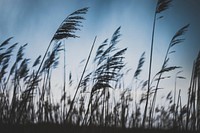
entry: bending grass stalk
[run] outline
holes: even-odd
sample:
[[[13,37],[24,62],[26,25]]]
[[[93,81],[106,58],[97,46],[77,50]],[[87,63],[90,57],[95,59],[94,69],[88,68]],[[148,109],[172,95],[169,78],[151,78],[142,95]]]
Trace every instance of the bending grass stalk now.
[[[21,109],[21,113],[23,113],[25,107],[29,97],[30,97],[31,91],[35,90],[34,89],[35,82],[36,82],[41,69],[46,57],[49,50],[51,46],[53,41],[56,40],[58,41],[59,40],[66,38],[74,38],[79,37],[73,34],[76,30],[79,30],[79,28],[77,27],[82,26],[78,24],[81,23],[81,20],[85,19],[79,15],[85,14],[88,10],[88,8],[83,8],[74,12],[67,17],[61,24],[54,35],[49,44],[46,50],[41,62],[37,71],[36,70],[36,74],[33,79],[33,83],[31,84],[30,89],[28,89],[24,92],[22,92],[26,94],[26,96],[23,102],[22,101],[18,109]],[[20,113],[18,120],[19,122],[20,120],[21,114]]]
[[[147,109],[149,100],[150,86],[151,72],[152,63],[153,59],[152,57],[153,55],[153,51],[154,37],[155,32],[156,20],[157,13],[155,11],[154,18],[153,27],[152,36],[151,45],[150,58],[149,69],[148,82],[147,97],[145,106],[143,119],[142,123],[142,127],[145,127],[145,123],[146,119]]]
[[[86,69],[90,59],[94,46],[94,45],[96,41],[97,36],[95,36],[95,38],[93,42],[93,45],[92,46],[88,57],[83,71],[80,79],[78,85],[76,89],[76,91],[70,105],[70,107],[65,120],[67,120],[73,107],[76,96],[78,92],[79,88],[81,84],[81,82],[85,73]]]

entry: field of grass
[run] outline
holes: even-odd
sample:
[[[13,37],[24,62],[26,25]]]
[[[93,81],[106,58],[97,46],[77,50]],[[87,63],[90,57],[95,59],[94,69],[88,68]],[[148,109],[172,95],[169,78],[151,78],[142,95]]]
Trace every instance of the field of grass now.
[[[173,129],[164,130],[162,129],[152,129],[134,128],[129,128],[131,129],[116,127],[104,127],[86,126],[73,126],[67,125],[69,126],[58,124],[46,124],[42,123],[44,124],[34,124],[16,125],[2,125],[0,128],[1,132],[4,133],[14,133],[12,132],[19,133],[134,133],[132,132],[137,133],[196,133],[199,131],[181,131]]]
[[[117,133],[142,132],[146,133],[157,132],[192,132],[200,130],[200,70],[200,55],[195,59],[193,71],[191,75],[191,80],[188,91],[187,103],[184,106],[181,101],[181,89],[178,94],[175,86],[173,92],[171,91],[164,96],[166,105],[156,105],[157,97],[157,92],[160,91],[160,82],[171,77],[164,74],[174,71],[176,72],[175,83],[177,79],[186,79],[180,75],[182,66],[169,65],[170,55],[175,53],[174,47],[184,41],[184,36],[189,28],[189,24],[182,27],[175,33],[168,45],[161,69],[154,75],[152,75],[153,50],[156,27],[156,22],[163,18],[158,16],[170,7],[171,0],[158,0],[156,5],[152,34],[148,68],[147,79],[140,80],[140,83],[137,82],[143,66],[146,60],[146,52],[142,53],[137,65],[137,69],[133,74],[133,81],[130,88],[124,86],[124,79],[129,70],[126,69],[125,54],[128,48],[119,48],[118,43],[121,38],[120,27],[116,29],[110,39],[105,39],[99,46],[96,52],[95,57],[91,57],[97,36],[96,36],[89,52],[82,72],[77,83],[75,83],[74,95],[67,96],[68,89],[73,86],[72,77],[72,73],[66,74],[65,58],[66,55],[65,50],[66,48],[61,40],[66,39],[79,37],[74,33],[81,28],[84,17],[89,8],[83,8],[78,10],[67,16],[55,33],[46,49],[45,55],[39,55],[32,65],[30,59],[25,56],[24,52],[26,48],[27,44],[21,46],[17,43],[11,44],[12,37],[7,39],[0,44],[0,132],[5,133],[13,132],[28,133],[45,133],[43,132],[52,133],[56,132],[59,133],[65,132],[72,133],[76,132],[87,133],[93,132],[98,133],[108,133],[113,132]],[[60,53],[64,53],[63,79],[64,78],[62,93],[58,102],[54,101],[52,90],[52,73],[59,65],[60,57]],[[136,99],[137,90],[131,90],[136,84],[142,93],[140,99]],[[116,98],[115,91],[113,94],[110,90],[120,89],[120,96]],[[87,70],[89,62],[93,58],[93,70]],[[13,52],[19,47],[16,54]]]

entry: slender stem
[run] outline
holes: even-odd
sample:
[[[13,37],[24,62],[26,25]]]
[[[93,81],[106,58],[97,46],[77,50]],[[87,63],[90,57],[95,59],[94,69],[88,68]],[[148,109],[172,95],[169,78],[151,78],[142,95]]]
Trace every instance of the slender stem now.
[[[64,43],[64,83],[63,87],[64,97],[63,101],[64,99],[63,108],[63,118],[65,118],[65,114],[66,104],[66,47]]]
[[[200,75],[198,73],[197,80],[198,80],[197,82],[198,82],[198,86],[197,86],[198,87],[198,90],[197,90],[197,130],[200,130]],[[199,64],[198,64],[199,65]],[[199,67],[199,66],[198,67]]]
[[[179,88],[178,98],[175,110],[175,115],[174,119],[175,117],[174,121],[174,125],[176,128],[177,124],[177,118],[176,120],[178,111],[178,105],[180,101],[180,97],[181,91]]]
[[[92,46],[88,57],[83,71],[80,79],[77,87],[73,98],[71,102],[69,110],[67,114],[66,119],[67,120],[72,109],[74,104],[75,99],[77,94],[82,80],[85,72],[88,64],[89,62],[90,57],[93,50],[94,46],[97,36],[96,35]]]
[[[31,92],[34,88],[35,82],[37,79],[42,66],[42,64],[43,64],[48,52],[51,45],[53,41],[53,38],[52,38],[46,50],[42,60],[37,71],[36,72],[35,77],[34,75],[33,80],[31,84],[30,89],[27,90],[26,93],[27,91],[26,97],[23,102],[22,101],[19,107],[20,110],[21,108],[20,114],[18,120],[19,121],[21,117],[25,107],[28,99],[30,96]]]
[[[177,77],[177,73],[175,77],[175,81],[174,94],[174,114],[173,112],[174,125],[175,127],[176,121],[176,105],[175,107],[176,103],[176,91]],[[178,106],[178,105],[177,104],[177,106]]]
[[[143,119],[142,123],[142,127],[145,127],[145,123],[146,119],[147,109],[149,100],[150,86],[151,74],[151,70],[153,58],[152,59],[153,54],[153,50],[154,40],[155,29],[156,21],[156,11],[154,15],[153,27],[152,34],[151,47],[150,56],[149,69],[148,82],[147,97],[145,106]]]
[[[192,89],[192,93],[193,93],[192,97],[193,95],[192,100],[193,111],[192,114],[192,130],[197,130],[195,129],[196,125],[196,112],[197,114],[196,110],[197,112],[196,107],[196,92],[197,94],[196,90],[197,92],[196,87],[197,89],[196,85],[197,81],[196,77],[194,77],[194,78]]]
[[[158,76],[157,84],[156,85],[154,94],[152,104],[150,111],[150,119],[153,118],[153,117],[155,106],[157,93],[160,81],[163,73],[160,73],[159,78]],[[169,49],[170,51],[170,45],[172,44],[169,44],[166,54],[164,60],[161,70],[164,69],[164,65],[168,57]]]
[[[186,130],[188,130],[188,126],[189,122],[190,111],[189,106],[191,106],[190,103],[192,91],[192,84],[194,75],[195,63],[194,61],[193,66],[193,68],[191,78],[190,85],[188,93],[188,97],[187,106],[187,111],[186,124]]]

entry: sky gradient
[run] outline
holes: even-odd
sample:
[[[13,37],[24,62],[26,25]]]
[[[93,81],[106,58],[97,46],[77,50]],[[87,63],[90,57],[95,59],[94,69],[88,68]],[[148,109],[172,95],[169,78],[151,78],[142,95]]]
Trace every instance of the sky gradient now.
[[[81,60],[85,59],[87,56],[95,36],[97,36],[97,40],[95,50],[106,38],[110,38],[115,30],[121,25],[121,40],[118,46],[122,48],[128,47],[126,55],[127,68],[132,68],[132,70],[127,77],[131,77],[136,69],[140,55],[145,51],[146,53],[146,59],[140,79],[147,79],[149,55],[153,20],[153,17],[156,4],[156,0],[0,0],[0,42],[1,42],[9,37],[14,36],[13,42],[18,42],[22,44],[28,43],[29,44],[25,52],[27,57],[32,58],[34,60],[38,55],[43,54],[49,42],[60,24],[65,18],[68,15],[79,8],[90,7],[88,14],[84,17],[87,19],[83,22],[84,27],[76,33],[81,37],[78,39],[73,39],[65,40],[67,51],[67,66],[68,72],[73,71],[75,80],[77,80],[83,67],[79,64]],[[183,97],[187,95],[187,90],[189,86],[189,81],[192,69],[192,65],[194,60],[197,56],[200,49],[200,25],[199,27],[200,21],[200,0],[173,0],[171,7],[162,14],[165,17],[158,21],[156,26],[155,37],[153,68],[153,75],[160,69],[170,40],[178,29],[189,23],[190,25],[189,29],[185,36],[186,41],[175,47],[176,53],[170,57],[170,61],[169,65],[183,66],[183,71],[182,76],[185,76],[187,79],[183,81],[178,81],[177,88],[183,90],[182,93]],[[174,88],[174,76],[176,72],[171,73],[172,78],[165,82],[161,82],[161,87],[166,88],[160,95],[165,94]],[[59,84],[62,77],[62,69],[58,69],[53,79],[56,85],[61,88]]]

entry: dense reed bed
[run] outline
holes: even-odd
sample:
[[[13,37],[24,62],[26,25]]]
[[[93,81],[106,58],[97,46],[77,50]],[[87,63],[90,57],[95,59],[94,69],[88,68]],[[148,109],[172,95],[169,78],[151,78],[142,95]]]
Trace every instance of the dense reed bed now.
[[[85,20],[84,15],[88,12],[88,8],[83,8],[76,11],[69,15],[61,24],[50,41],[44,55],[39,55],[37,59],[31,64],[31,59],[27,58],[24,53],[26,49],[27,43],[21,46],[17,43],[11,44],[12,37],[7,39],[0,44],[0,130],[7,132],[17,131],[22,132],[101,132],[169,132],[173,131],[178,132],[183,132],[196,131],[200,129],[200,53],[195,60],[193,66],[193,71],[191,75],[191,80],[188,91],[188,102],[184,105],[181,101],[181,89],[177,94],[176,85],[173,92],[171,91],[164,97],[166,105],[156,105],[157,95],[157,91],[162,91],[159,86],[161,80],[164,81],[172,76],[165,76],[165,74],[173,71],[177,73],[175,79],[175,84],[177,79],[186,79],[181,74],[181,66],[171,66],[169,62],[171,54],[175,54],[175,50],[179,50],[177,44],[181,44],[184,40],[184,35],[187,31],[190,25],[186,25],[177,30],[169,43],[161,68],[155,75],[152,75],[153,51],[153,47],[156,47],[154,40],[156,29],[156,22],[163,18],[162,13],[170,7],[172,0],[158,0],[155,11],[155,15],[153,19],[153,25],[151,46],[149,58],[149,71],[147,75],[147,79],[142,80],[137,84],[138,78],[142,71],[147,55],[143,52],[138,62],[137,68],[133,74],[133,79],[130,86],[125,85],[124,79],[129,71],[126,66],[125,58],[125,54],[128,48],[119,48],[118,43],[121,38],[120,27],[116,29],[110,39],[106,39],[99,45],[94,58],[91,56],[94,51],[94,45],[96,45],[96,36],[89,52],[84,68],[77,83],[72,82],[72,72],[67,76],[65,64],[66,57],[65,49],[68,49],[62,41],[64,39],[79,37],[74,33],[82,27],[82,22]],[[56,69],[59,64],[61,53],[64,53],[64,71],[63,76],[64,80],[63,87],[63,91],[60,99],[55,102],[54,95],[51,89],[57,89],[52,87],[52,72]],[[68,96],[68,89],[75,83],[74,95]],[[90,61],[92,60],[93,70],[87,69]],[[140,90],[143,92],[139,97],[136,90]],[[131,90],[136,83],[137,89]],[[120,92],[120,96],[116,96],[116,92]],[[142,110],[142,105],[145,108]]]

